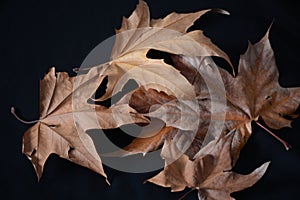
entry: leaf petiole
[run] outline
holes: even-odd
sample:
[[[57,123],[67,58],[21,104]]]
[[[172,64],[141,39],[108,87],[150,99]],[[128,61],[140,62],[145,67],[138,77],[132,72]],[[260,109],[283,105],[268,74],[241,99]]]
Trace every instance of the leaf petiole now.
[[[195,188],[193,188],[187,192],[182,196],[177,200],[182,200],[193,191],[197,189]]]
[[[291,145],[279,137],[264,126],[258,122],[256,120],[256,124],[262,128],[274,137],[283,144],[287,151],[288,150],[291,148]]]
[[[26,121],[22,119],[17,115],[14,107],[11,107],[11,113],[13,114],[16,119],[25,124],[32,124],[37,122],[40,120]]]

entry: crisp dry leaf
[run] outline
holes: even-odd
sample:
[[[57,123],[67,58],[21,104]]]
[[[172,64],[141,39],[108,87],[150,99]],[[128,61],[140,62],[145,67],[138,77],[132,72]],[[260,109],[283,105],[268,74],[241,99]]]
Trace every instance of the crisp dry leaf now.
[[[230,63],[230,60],[226,54],[217,47],[211,43],[209,39],[204,36],[201,31],[193,31],[190,33],[186,33],[187,29],[198,19],[207,12],[212,11],[211,9],[190,13],[184,14],[172,13],[162,19],[154,19],[150,20],[150,13],[146,2],[140,0],[136,8],[128,19],[124,18],[120,29],[116,31],[116,41],[111,56],[112,60],[134,51],[144,49],[151,49],[151,48],[164,51],[162,48],[166,48],[166,52],[178,54],[173,51],[185,52],[182,55],[193,56],[211,56],[209,55],[201,55],[201,52],[209,52],[214,54],[212,55],[222,57]],[[202,47],[192,48],[194,42],[198,42]],[[225,14],[229,14],[226,11],[219,9],[212,10]],[[196,41],[190,42],[188,37],[180,37],[187,34]],[[177,47],[177,41],[184,42]],[[194,53],[189,54],[190,50]],[[185,42],[189,44],[184,44]]]
[[[231,130],[236,128],[239,133],[235,135],[234,145],[237,149],[233,151],[237,154],[246,142],[252,132],[251,122],[254,121],[260,125],[258,121],[260,116],[271,129],[278,129],[291,126],[291,120],[297,116],[294,113],[298,107],[300,102],[300,88],[284,88],[279,85],[278,81],[279,73],[276,66],[274,54],[268,38],[268,33],[255,45],[250,44],[245,54],[241,57],[237,76],[233,77],[226,71],[220,68],[219,71],[223,80],[226,92],[226,113],[224,130]],[[186,76],[192,75],[193,69],[201,70],[209,67],[210,64],[203,64],[202,58],[178,57],[175,58],[175,64],[180,69],[186,67],[183,73]],[[212,99],[201,77],[194,78],[199,75],[194,74],[193,77],[188,79],[199,80],[194,83],[200,93],[198,97],[202,107],[208,104],[212,101],[218,104],[218,99]],[[215,113],[212,115],[208,112],[202,112],[200,117],[212,120],[218,120],[221,113]],[[205,58],[206,62],[210,63],[210,58]],[[216,88],[213,92],[219,92]],[[220,106],[224,105],[220,102]],[[239,156],[237,155],[234,160]]]
[[[162,151],[162,156],[165,160],[166,164],[164,170],[152,178],[147,181],[165,187],[170,187],[173,192],[184,190],[186,186],[194,189],[198,189],[198,195],[200,200],[208,200],[206,199],[216,200],[220,199],[225,200],[230,200],[234,199],[229,195],[233,192],[239,191],[251,186],[257,182],[262,177],[266,170],[269,163],[264,164],[248,175],[243,175],[230,171],[232,170],[231,147],[230,149],[235,130],[217,140],[211,141],[212,145],[209,143],[210,148],[204,148],[196,155],[194,161],[190,160],[186,155],[182,155],[178,160],[173,160],[174,154],[178,154],[178,149],[173,145],[169,145],[167,139]]]
[[[175,54],[191,56],[219,56],[225,59],[230,63],[228,56],[203,35],[202,31],[194,31],[186,33],[187,29],[194,23],[194,21],[210,10],[206,10],[187,14],[181,14],[173,13],[162,19],[156,20],[150,20],[150,16],[148,6],[144,1],[140,1],[133,13],[128,19],[124,18],[121,29],[116,31],[117,32],[115,44],[112,51],[111,56],[110,66],[105,73],[108,77],[107,92],[98,100],[104,100],[112,96],[113,91],[117,92],[120,91],[126,80],[131,78],[136,79],[139,85],[152,83],[152,88],[171,94],[171,90],[175,96],[190,98],[194,97],[192,88],[185,79],[181,77],[179,73],[161,60],[150,59],[145,56],[150,49],[154,49]],[[173,77],[168,79],[162,78],[156,78],[153,74],[153,69],[159,75],[163,76],[167,74],[176,75],[176,82]],[[121,78],[125,73],[129,73],[129,78],[125,77],[121,84],[119,83]],[[142,74],[149,80],[138,79]],[[118,89],[114,88],[118,82],[120,85]],[[138,72],[130,71],[136,67]],[[165,80],[169,80],[172,84],[167,84]],[[133,78],[133,72],[138,74]],[[181,88],[186,88],[182,92]],[[163,90],[167,88],[170,90]],[[225,13],[225,11],[219,11]]]
[[[55,69],[51,68],[49,72],[41,82],[41,95],[40,118],[35,125],[25,132],[23,139],[23,151],[32,162],[35,168],[38,178],[41,178],[45,163],[50,154],[54,153],[61,157],[88,168],[106,177],[102,167],[101,161],[90,137],[84,132],[86,129],[99,128],[105,129],[118,127],[121,125],[129,123],[147,123],[148,120],[139,115],[131,108],[127,105],[119,105],[117,106],[115,115],[113,115],[113,110],[101,106],[88,104],[87,100],[94,92],[97,88],[97,81],[99,76],[106,68],[94,67],[88,74],[75,77],[69,77],[67,73],[55,73]],[[82,116],[80,123],[75,125],[76,121],[74,117],[78,117]],[[95,117],[96,121],[86,116]],[[118,115],[118,122],[114,119]]]

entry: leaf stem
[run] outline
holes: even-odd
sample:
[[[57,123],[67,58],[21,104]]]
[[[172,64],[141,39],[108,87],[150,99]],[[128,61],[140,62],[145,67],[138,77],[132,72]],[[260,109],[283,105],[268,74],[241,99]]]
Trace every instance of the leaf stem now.
[[[178,200],[182,200],[189,194],[196,189],[194,188],[192,188],[192,189],[179,198]]]
[[[110,62],[106,62],[106,63],[101,64],[97,66],[87,67],[77,67],[72,69],[74,73],[75,72],[76,73],[88,71],[93,68],[96,67],[104,67],[108,65],[109,65]]]
[[[279,141],[285,146],[286,150],[289,150],[291,147],[292,146],[285,141],[272,132],[264,126],[258,122],[256,120],[256,124],[262,128],[274,137]]]
[[[74,71],[72,72],[78,73],[80,69],[80,68],[77,67],[72,69]]]
[[[19,117],[16,113],[16,111],[14,107],[11,107],[11,112],[14,116],[16,119],[25,124],[32,124],[37,122],[40,120],[26,121],[24,120]]]

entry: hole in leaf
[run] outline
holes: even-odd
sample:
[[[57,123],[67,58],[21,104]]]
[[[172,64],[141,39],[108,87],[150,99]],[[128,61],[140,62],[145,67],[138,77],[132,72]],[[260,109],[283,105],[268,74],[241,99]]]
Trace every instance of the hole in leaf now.
[[[215,62],[217,66],[224,69],[230,73],[231,75],[232,73],[232,68],[227,61],[222,58],[213,56],[212,58],[214,62]]]
[[[118,92],[110,98],[102,101],[94,101],[92,98],[88,99],[87,103],[99,105],[107,107],[107,108],[119,101],[125,95],[135,89],[138,88],[138,85],[136,81],[132,79],[131,79],[127,81],[120,92]],[[97,94],[99,87],[96,92]],[[96,94],[93,96],[97,97]],[[104,92],[102,95],[105,93],[105,90]],[[101,86],[102,85],[98,86],[101,87]],[[101,96],[100,97],[97,98],[100,98]]]
[[[94,99],[97,99],[103,96],[105,93],[107,86],[108,80],[108,76],[106,76],[101,83],[97,89],[94,95],[93,96]]]
[[[152,49],[150,49],[147,54],[146,57],[152,59],[163,59],[165,63],[170,64],[168,65],[172,65],[174,64],[171,58],[171,57],[170,53],[167,53],[165,52]]]
[[[30,155],[31,157],[35,155],[37,151],[35,148]]]
[[[75,149],[76,148],[70,147],[69,147],[68,154],[68,155],[71,160],[72,156],[71,157],[72,153]]]

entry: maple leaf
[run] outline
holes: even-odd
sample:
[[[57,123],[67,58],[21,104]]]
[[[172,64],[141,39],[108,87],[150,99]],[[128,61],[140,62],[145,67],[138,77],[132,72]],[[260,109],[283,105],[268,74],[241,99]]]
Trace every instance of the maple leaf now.
[[[204,200],[208,199],[215,200],[219,199],[230,200],[234,199],[229,195],[233,192],[239,191],[251,186],[257,182],[264,174],[269,164],[268,162],[264,164],[248,175],[242,175],[232,171],[231,145],[235,130],[218,139],[216,139],[210,142],[206,147],[201,149],[196,155],[194,160],[192,161],[184,154],[178,159],[174,161],[174,155],[179,154],[176,145],[170,145],[170,141],[166,140],[162,152],[162,156],[165,160],[165,169],[157,175],[146,181],[165,187],[170,187],[173,192],[182,191],[187,187],[198,190],[198,196],[200,200]]]
[[[61,157],[88,168],[106,177],[102,167],[101,160],[97,153],[92,140],[84,131],[88,129],[99,128],[103,129],[119,127],[124,124],[131,123],[148,123],[148,120],[137,114],[135,110],[126,105],[118,105],[114,111],[98,105],[88,104],[87,101],[97,89],[97,81],[105,69],[104,67],[95,67],[86,74],[75,77],[69,77],[67,73],[55,73],[55,69],[51,68],[48,74],[41,81],[40,114],[40,118],[37,123],[26,131],[23,137],[23,152],[31,160],[39,179],[41,178],[45,163],[50,154],[54,153]],[[76,116],[80,118],[80,123],[76,120]],[[118,119],[116,122],[116,116]]]
[[[206,10],[193,13],[183,14],[172,13],[164,18],[155,20],[150,20],[149,8],[144,1],[140,1],[136,8],[128,19],[124,18],[120,30],[117,30],[116,40],[111,55],[111,60],[108,64],[110,65],[104,73],[108,78],[108,82],[106,92],[103,96],[97,99],[101,101],[109,98],[113,95],[113,91],[117,92],[121,90],[124,85],[129,79],[133,79],[140,85],[150,89],[149,83],[152,88],[180,97],[194,98],[194,91],[192,87],[185,78],[181,77],[180,73],[172,67],[161,60],[147,58],[147,53],[150,49],[154,49],[170,53],[191,56],[218,56],[223,58],[230,63],[229,57],[198,30],[186,33],[187,29],[194,23],[194,21],[210,10]],[[169,79],[161,78],[167,74],[174,78]],[[219,12],[226,13],[225,11],[219,10]],[[120,85],[116,89],[116,83]],[[124,79],[120,82],[121,77]],[[127,76],[123,76],[127,72]]]
[[[222,105],[226,107],[226,114],[223,130],[231,130],[236,128],[239,134],[235,134],[234,143],[236,155],[244,145],[252,132],[251,122],[254,121],[260,126],[267,130],[258,120],[260,118],[264,121],[266,125],[273,129],[278,129],[291,126],[291,120],[297,116],[294,114],[300,103],[300,88],[284,88],[279,85],[278,81],[279,73],[275,63],[275,57],[268,38],[269,30],[266,35],[255,45],[250,44],[245,54],[240,59],[237,76],[234,77],[224,70],[219,67],[219,71],[223,81],[226,93],[225,94],[219,93],[226,98],[226,105],[216,99],[212,99],[210,93],[205,85],[204,77],[200,75],[202,70],[207,72],[205,77],[215,89],[214,94],[223,90],[218,90],[218,85],[214,84],[214,79],[210,80],[209,76],[210,66],[215,63],[208,57],[204,58],[198,57],[196,58],[175,56],[175,67],[178,69],[185,69],[181,72],[186,76],[199,69],[198,75],[194,73],[192,78],[188,76],[189,81],[199,90],[198,100],[202,107],[207,107],[212,102]],[[207,112],[201,112],[201,118],[209,120],[218,120],[223,113],[217,112],[211,114],[207,108]],[[272,132],[268,131],[283,143],[288,150],[288,144],[277,137]],[[235,156],[234,160],[237,160],[238,155]]]

